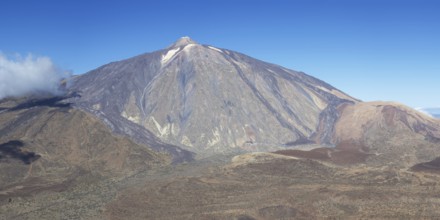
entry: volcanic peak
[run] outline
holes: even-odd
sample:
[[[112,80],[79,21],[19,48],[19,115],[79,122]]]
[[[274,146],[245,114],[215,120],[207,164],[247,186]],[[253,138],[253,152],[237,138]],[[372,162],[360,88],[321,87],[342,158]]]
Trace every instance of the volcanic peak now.
[[[197,42],[193,40],[189,37],[188,36],[184,36],[184,37],[179,38],[177,41],[167,48],[175,48],[188,45],[191,44],[197,44]]]

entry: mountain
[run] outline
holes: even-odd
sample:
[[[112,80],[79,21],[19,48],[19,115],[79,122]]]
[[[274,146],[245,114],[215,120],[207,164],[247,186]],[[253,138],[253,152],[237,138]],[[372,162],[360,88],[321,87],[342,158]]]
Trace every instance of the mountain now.
[[[267,151],[285,150],[297,146],[311,145],[315,144],[327,147],[351,148],[365,153],[384,155],[379,161],[386,162],[386,158],[391,157],[398,163],[408,162],[404,166],[432,159],[440,136],[440,127],[439,122],[397,103],[385,102],[363,102],[352,97],[324,82],[309,75],[255,59],[237,52],[198,43],[187,37],[183,37],[165,49],[108,64],[74,78],[69,89],[82,95],[73,102],[77,107],[96,115],[106,122],[116,132],[132,137],[139,142],[155,136],[166,144],[178,146],[183,149],[172,155],[179,160],[186,160],[190,152],[196,153],[199,158],[208,157],[219,153]],[[400,152],[399,147],[413,153],[404,160],[398,156]]]
[[[352,148],[356,148],[375,155],[370,161],[381,165],[386,164],[394,164],[408,167],[418,162],[433,160],[434,155],[438,155],[440,139],[440,121],[430,117],[411,108],[398,103],[386,102],[361,102],[354,105],[340,105],[341,115],[338,121],[335,125],[335,135],[338,145]]]
[[[91,114],[73,108],[67,103],[62,102],[64,98],[58,97],[50,97],[48,98],[37,98],[5,99],[0,101],[0,183],[0,199],[6,196],[23,195],[44,190],[64,189],[73,184],[75,180],[91,175],[97,178],[125,176],[143,170],[169,164],[171,160],[167,155],[154,152],[150,147],[137,144],[126,137],[114,135],[108,127]]]
[[[143,128],[168,143],[179,146],[186,150],[202,155],[209,155],[233,151],[275,150],[282,146],[291,146],[299,144],[316,143],[334,146],[332,126],[338,118],[337,107],[345,102],[353,104],[359,101],[326,83],[303,73],[287,69],[280,66],[264,62],[234,51],[199,44],[185,36],[165,49],[105,65],[72,79],[70,90],[80,93],[82,98],[75,102],[78,107],[99,116],[109,124],[113,129],[132,137],[143,136],[138,134],[138,129]],[[129,129],[130,125],[137,129]]]
[[[439,187],[440,175],[440,120],[398,103],[388,102],[362,102],[320,80],[306,74],[261,61],[234,51],[197,43],[185,36],[165,49],[110,63],[61,83],[66,95],[11,98],[0,100],[0,219],[328,219],[422,219],[440,216]]]

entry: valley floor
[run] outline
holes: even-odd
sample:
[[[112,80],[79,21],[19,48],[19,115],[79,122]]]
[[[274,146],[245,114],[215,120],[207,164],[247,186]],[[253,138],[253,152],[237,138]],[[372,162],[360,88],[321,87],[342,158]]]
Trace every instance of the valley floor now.
[[[141,172],[129,177],[118,179],[100,179],[90,175],[86,175],[76,180],[72,187],[60,192],[46,190],[33,192],[25,196],[0,195],[0,219],[187,219],[311,219],[334,218],[373,219],[422,219],[440,218],[440,176],[427,173],[418,173],[386,167],[369,168],[364,166],[341,167],[312,160],[295,158],[267,153],[255,153],[235,157],[229,156],[217,157],[176,166]]]

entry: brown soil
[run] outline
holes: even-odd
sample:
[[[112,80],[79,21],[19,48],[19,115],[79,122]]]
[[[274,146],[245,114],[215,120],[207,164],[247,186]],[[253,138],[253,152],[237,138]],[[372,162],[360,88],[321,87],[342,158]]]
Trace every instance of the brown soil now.
[[[350,144],[349,142],[345,142],[340,144],[335,148],[317,148],[309,151],[295,150],[286,150],[276,151],[275,153],[287,156],[291,156],[300,158],[317,160],[322,161],[330,162],[339,165],[351,165],[365,162],[366,160],[372,154],[365,153],[361,148],[366,149],[362,145]]]
[[[300,157],[298,158],[313,159],[326,161],[331,159],[329,153],[333,150],[329,148],[317,148],[309,151],[297,150],[284,150],[276,151],[275,153],[287,156]]]
[[[222,167],[206,169],[209,173],[198,172],[199,177],[181,175],[179,178],[149,178],[135,187],[130,187],[119,193],[117,197],[106,206],[104,218],[109,219],[256,219],[260,220],[275,219],[437,219],[440,215],[440,202],[438,198],[439,188],[435,186],[439,180],[439,176],[426,177],[404,171],[382,168],[374,169],[370,168],[329,166],[314,160],[298,160],[275,156],[272,160],[250,160],[251,163],[224,169]],[[293,154],[298,155],[300,151],[283,151],[289,155]],[[301,155],[314,155],[309,152]],[[200,181],[208,178],[213,181]],[[325,151],[321,149],[312,152]],[[258,158],[262,155],[253,155]]]

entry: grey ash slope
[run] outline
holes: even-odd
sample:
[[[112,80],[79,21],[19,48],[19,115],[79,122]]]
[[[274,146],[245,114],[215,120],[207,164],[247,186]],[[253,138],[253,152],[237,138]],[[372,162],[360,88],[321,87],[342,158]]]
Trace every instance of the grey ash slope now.
[[[77,106],[97,115],[116,131],[130,136],[141,142],[147,139],[162,140],[169,144],[177,145],[189,151],[204,155],[234,151],[273,150],[280,146],[308,143],[333,144],[333,125],[338,117],[337,106],[343,103],[356,103],[356,100],[324,82],[300,72],[293,71],[274,64],[267,63],[233,51],[198,44],[185,36],[165,49],[105,65],[73,79],[70,90],[79,92],[82,97],[75,101]],[[174,149],[173,154],[178,157],[190,157],[189,153],[183,150]]]

